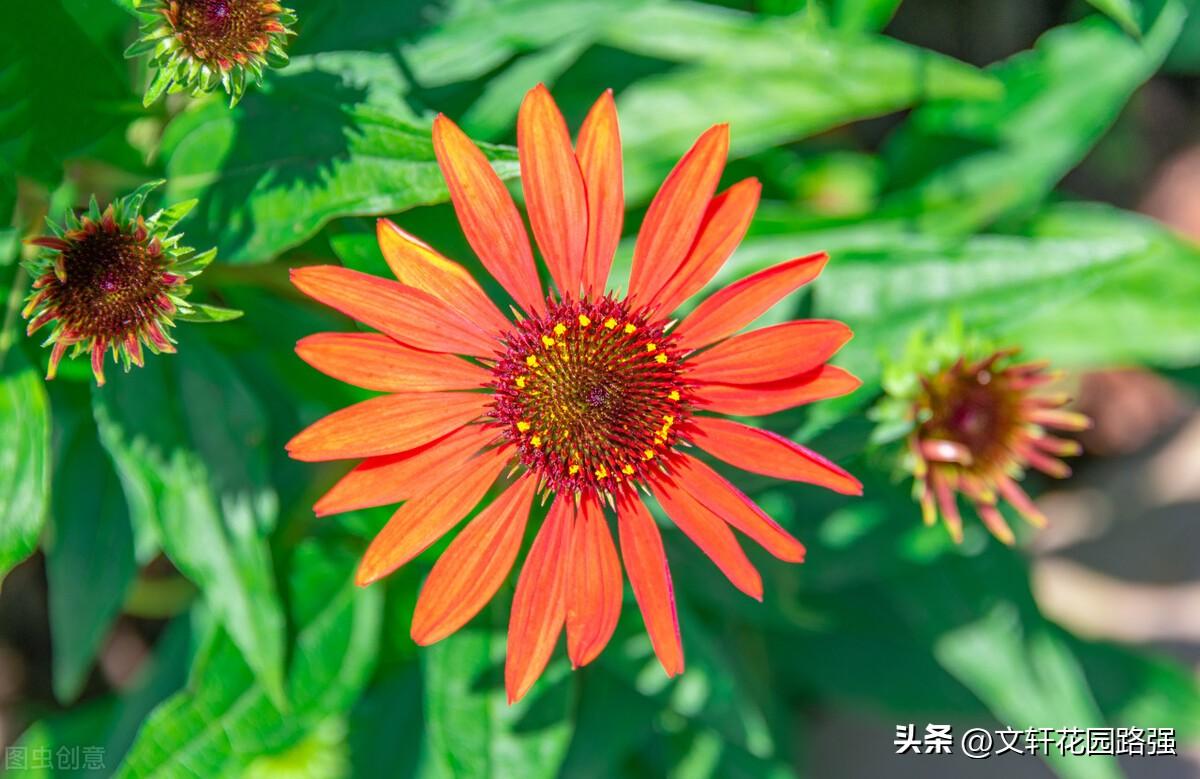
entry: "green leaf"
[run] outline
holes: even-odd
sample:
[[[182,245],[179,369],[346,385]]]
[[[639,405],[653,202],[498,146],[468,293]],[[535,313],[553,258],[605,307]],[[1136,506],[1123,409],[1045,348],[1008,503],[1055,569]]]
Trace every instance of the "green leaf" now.
[[[244,311],[205,304],[190,303],[191,312],[186,314],[178,314],[174,317],[178,320],[199,323],[215,323],[231,321],[243,317]]]
[[[1106,14],[1119,24],[1131,35],[1140,37],[1141,31],[1139,20],[1141,8],[1134,0],[1088,0],[1088,2],[1098,10]]]
[[[213,102],[181,115],[165,131],[163,150],[170,179],[168,201],[196,197],[202,200],[188,240],[198,246],[218,245],[223,260],[236,263],[263,262],[308,239],[332,218],[353,215],[379,215],[443,201],[449,197],[434,155],[427,118],[419,116],[406,103],[410,88],[394,56],[357,52],[295,58],[287,69],[269,80],[268,91],[250,93],[234,110]],[[485,147],[502,178],[517,174],[515,152],[499,147]]]
[[[277,498],[267,479],[265,457],[260,445],[265,438],[265,415],[229,362],[194,336],[182,341],[179,355],[153,357],[143,369],[114,377],[92,397],[101,440],[117,467],[135,525],[143,536],[152,536],[180,570],[200,588],[206,602],[240,648],[263,686],[279,700],[283,698],[284,620],[274,581],[272,560],[267,540],[277,513]]]
[[[82,690],[95,657],[116,618],[137,572],[132,529],[120,482],[91,425],[79,425],[57,469],[58,481],[70,487],[54,491],[52,532],[46,544],[46,569],[49,588],[49,605],[52,642],[55,696],[64,703],[74,700]]]
[[[833,0],[831,7],[832,23],[840,29],[863,31],[878,31],[883,29],[895,14],[901,4],[901,0]]]
[[[50,486],[50,415],[49,402],[42,379],[36,370],[26,362],[19,350],[13,349],[0,361],[0,441],[4,442],[0,449],[0,584],[11,569],[32,554],[36,547],[46,518]]]
[[[1052,30],[1041,37],[1032,51],[1020,53],[990,70],[1006,87],[1003,101],[959,100],[928,106],[916,111],[890,147],[894,179],[901,188],[882,206],[882,214],[910,219],[918,229],[968,231],[990,223],[1002,215],[1038,204],[1068,170],[1075,166],[1115,120],[1133,92],[1157,70],[1178,36],[1186,13],[1178,2],[1168,0],[1143,41],[1136,41],[1097,17]]]
[[[242,659],[234,643],[220,635],[206,659],[197,668],[190,688],[165,702],[151,714],[116,776],[126,779],[157,777],[233,775],[253,758],[286,750],[331,716],[348,711],[368,680],[374,663],[380,629],[381,591],[377,588],[362,589],[353,585],[352,576],[355,561],[348,555],[323,549],[314,543],[303,543],[295,552],[288,589],[289,619],[296,629],[294,655],[288,679],[286,713],[277,706]]]
[[[512,707],[506,704],[502,675],[505,645],[504,634],[474,625],[424,650],[421,660],[425,683],[425,718],[429,749],[442,777],[521,777],[527,779],[557,777],[573,731],[571,681],[564,663],[554,663],[526,697]]]

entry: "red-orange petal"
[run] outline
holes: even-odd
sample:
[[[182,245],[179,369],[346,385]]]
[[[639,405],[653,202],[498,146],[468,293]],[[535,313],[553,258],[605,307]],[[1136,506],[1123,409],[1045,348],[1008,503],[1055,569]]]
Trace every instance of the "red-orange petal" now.
[[[510,447],[500,447],[480,454],[456,469],[440,474],[425,492],[403,504],[369,545],[356,573],[356,584],[363,586],[386,576],[421,553],[461,521],[483,498],[512,458]]]
[[[533,543],[518,578],[509,623],[505,672],[505,684],[508,702],[512,704],[524,696],[544,670],[553,652],[565,620],[568,559],[573,525],[575,521],[571,497],[556,499]]]
[[[393,273],[401,283],[424,291],[438,298],[489,333],[505,332],[510,324],[468,271],[461,265],[443,256],[387,219],[378,219],[377,224],[377,237],[382,254]]]
[[[566,623],[568,654],[574,668],[582,667],[596,658],[608,643],[617,625],[621,609],[623,582],[619,559],[603,512],[595,497],[585,497],[572,534],[569,558],[566,611]]]
[[[635,245],[630,284],[629,299],[638,303],[649,303],[684,262],[701,225],[723,170],[729,147],[729,127],[723,124],[712,127],[701,136],[670,173],[648,208]]]
[[[583,178],[573,149],[569,129],[545,85],[539,84],[527,93],[520,107],[517,126],[518,147],[522,184],[531,227],[551,276],[563,297],[578,298],[581,284],[584,253],[587,239],[588,212]]]
[[[653,302],[656,310],[663,315],[668,314],[701,289],[713,278],[743,239],[751,223],[761,197],[761,185],[756,179],[750,178],[739,182],[714,198],[709,204],[695,241],[683,263],[658,294]]]
[[[307,363],[322,373],[355,386],[380,392],[422,392],[482,388],[490,382],[490,374],[484,369],[453,355],[418,350],[402,345],[386,335],[371,333],[320,333],[303,338],[297,343],[296,352]]]
[[[439,114],[434,121],[432,137],[436,156],[465,236],[485,267],[526,311],[541,313],[544,309],[544,298],[532,252],[522,219],[511,196],[478,147],[449,118]]]
[[[615,104],[611,89],[605,91],[592,107],[582,125],[578,137],[576,154],[585,185],[588,216],[588,232],[583,264],[583,282],[586,290],[595,297],[605,292],[612,262],[620,240],[624,216],[624,199],[621,140]]]
[[[826,362],[853,336],[850,328],[843,323],[831,320],[804,320],[781,323],[732,337],[688,359],[685,365],[689,380],[698,383],[754,384],[785,379],[813,370]]]
[[[368,457],[402,452],[425,444],[479,417],[491,401],[491,396],[485,393],[448,392],[432,393],[392,394],[369,399],[326,416],[299,433],[287,445],[287,451],[295,459],[309,462]]]
[[[411,629],[412,640],[421,645],[429,645],[450,635],[469,622],[497,592],[511,570],[521,546],[536,486],[536,480],[526,474],[497,498],[464,528],[438,559],[423,586],[415,608]]]
[[[659,529],[639,497],[631,491],[621,493],[617,499],[618,528],[621,554],[633,591],[654,650],[668,678],[683,673],[685,663],[670,572]]]
[[[689,494],[687,486],[663,477],[653,483],[651,489],[668,516],[717,566],[738,589],[756,600],[762,600],[763,588],[761,577],[747,557],[727,524],[716,514]]]
[[[495,432],[483,425],[466,425],[443,437],[404,452],[368,458],[349,472],[315,503],[314,511],[317,516],[327,516],[360,509],[398,503],[413,497],[428,487],[431,473],[436,473],[438,469],[455,469],[477,453],[495,438]]]
[[[822,366],[794,377],[777,381],[742,385],[708,383],[698,386],[694,391],[694,400],[698,407],[721,413],[739,416],[757,416],[770,414],[804,404],[845,395],[862,386],[859,379],[843,369],[830,365]]]
[[[820,253],[782,263],[749,276],[726,287],[705,300],[681,322],[676,331],[677,347],[683,349],[698,349],[721,340],[748,325],[791,292],[816,278],[828,261],[828,255]]]
[[[392,281],[336,266],[309,266],[292,270],[291,277],[294,284],[307,295],[407,345],[428,351],[457,353],[475,356],[490,356],[498,350],[498,343],[475,325],[429,293]]]
[[[859,495],[863,492],[861,483],[845,470],[818,454],[777,434],[724,419],[708,417],[694,417],[691,421],[691,437],[696,444],[715,457],[740,469],[776,478],[816,484],[843,494]]]
[[[756,542],[774,556],[787,562],[800,563],[804,560],[805,546],[784,529],[762,510],[757,504],[709,466],[690,455],[683,455],[676,463],[679,484],[711,511]]]

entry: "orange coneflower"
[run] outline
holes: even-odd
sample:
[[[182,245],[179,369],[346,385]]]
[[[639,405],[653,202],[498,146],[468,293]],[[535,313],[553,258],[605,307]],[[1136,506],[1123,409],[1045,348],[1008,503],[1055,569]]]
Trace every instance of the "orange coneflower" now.
[[[861,484],[843,469],[785,438],[713,414],[759,415],[850,392],[859,382],[826,362],[852,335],[845,325],[827,320],[794,321],[734,336],[784,296],[816,277],[827,260],[823,254],[796,259],[757,273],[716,293],[676,325],[670,314],[711,279],[741,239],[756,208],[760,185],[749,179],[715,195],[728,147],[727,125],[708,130],[672,171],[650,206],[636,244],[628,294],[618,295],[606,283],[624,219],[620,142],[612,94],[603,95],[585,120],[576,145],[548,91],[539,85],[523,101],[518,122],[518,146],[524,192],[535,237],[559,295],[545,295],[519,211],[478,148],[444,115],[433,123],[434,148],[466,237],[484,265],[521,307],[510,322],[464,269],[384,219],[379,222],[380,245],[398,283],[337,267],[302,267],[292,277],[302,291],[381,332],[317,335],[301,340],[297,352],[314,367],[343,381],[387,394],[334,413],[301,432],[287,447],[294,457],[311,461],[366,458],[315,505],[321,515],[405,501],[369,547],[357,574],[360,585],[375,581],[412,559],[461,521],[506,473],[513,480],[456,538],[436,563],[421,593],[411,629],[414,640],[425,645],[448,636],[469,621],[498,590],[515,562],[535,494],[554,499],[518,578],[509,628],[506,685],[510,702],[523,696],[543,670],[565,624],[569,657],[576,668],[596,658],[614,631],[621,606],[623,576],[604,508],[615,509],[622,557],[657,656],[670,676],[683,671],[683,660],[669,572],[659,532],[637,489],[654,494],[668,515],[743,592],[761,599],[762,581],[729,528],[733,526],[783,560],[801,562],[805,548],[726,479],[685,449],[692,446],[741,469],[857,494]]]

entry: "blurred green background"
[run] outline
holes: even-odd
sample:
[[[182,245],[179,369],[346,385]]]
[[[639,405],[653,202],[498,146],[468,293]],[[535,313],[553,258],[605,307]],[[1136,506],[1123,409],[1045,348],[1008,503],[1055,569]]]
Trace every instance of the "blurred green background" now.
[[[159,777],[859,777],[1056,776],[1071,779],[1200,776],[1200,527],[1200,248],[1200,18],[1184,0],[769,0],[713,4],[683,0],[292,0],[299,16],[291,63],[231,110],[219,95],[140,106],[146,63],[121,59],[138,26],[127,0],[12,0],[0,24],[0,428],[0,743],[25,752],[30,765],[11,774]],[[812,290],[768,317],[805,314],[846,320],[857,336],[836,361],[866,382],[852,397],[770,417],[762,423],[830,455],[865,481],[862,500],[740,475],[738,483],[809,546],[808,563],[792,567],[748,549],[765,577],[765,604],[743,599],[677,531],[666,531],[689,670],[674,682],[662,676],[628,592],[617,637],[595,664],[572,674],[561,651],[528,699],[509,709],[500,684],[510,586],[461,634],[419,652],[407,635],[416,590],[440,546],[376,587],[354,589],[350,572],[388,508],[315,521],[310,504],[346,469],[290,462],[282,444],[306,423],[366,395],[315,373],[291,352],[298,337],[351,325],[303,298],[286,281],[289,266],[325,261],[386,275],[371,217],[382,214],[479,272],[455,222],[429,141],[430,119],[441,110],[495,149],[496,168],[515,185],[514,119],[524,91],[544,80],[574,128],[602,89],[615,89],[624,141],[629,237],[661,178],[705,127],[728,120],[734,143],[725,184],[750,174],[764,181],[764,206],[718,283],[811,251],[829,250],[834,260]],[[884,454],[865,452],[882,361],[920,328],[937,331],[959,317],[973,330],[1069,368],[1083,407],[1099,423],[1071,482],[1027,481],[1054,523],[1041,537],[1021,527],[1016,551],[999,545],[971,520],[962,548],[927,527]],[[46,354],[22,334],[20,239],[95,193],[102,203],[156,177],[168,180],[157,204],[200,198],[182,227],[191,246],[220,248],[218,261],[198,281],[196,299],[246,311],[235,323],[179,327],[180,350],[93,391],[83,362],[65,364],[56,382],[41,381]],[[897,723],[988,727],[1177,727],[1180,758],[1007,757],[988,761],[892,754]],[[58,758],[85,747],[103,768]]]

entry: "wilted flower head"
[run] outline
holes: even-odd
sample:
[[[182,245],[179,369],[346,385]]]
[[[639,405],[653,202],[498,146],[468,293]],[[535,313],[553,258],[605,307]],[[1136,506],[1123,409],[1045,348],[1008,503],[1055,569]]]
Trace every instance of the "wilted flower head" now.
[[[101,211],[94,197],[86,215],[69,214],[64,228],[48,220],[52,235],[28,241],[44,249],[28,264],[35,281],[23,312],[30,335],[53,322],[53,326],[44,345],[53,345],[46,378],[53,379],[64,353],[71,348],[71,358],[88,351],[97,384],[104,384],[103,361],[106,349],[129,370],[130,364],[143,365],[143,344],[154,353],[176,351],[169,332],[175,318],[187,318],[197,312],[184,300],[190,291],[187,281],[201,272],[215,257],[215,249],[201,254],[179,245],[180,235],[171,233],[176,223],[194,207],[195,201],[183,203],[143,218],[139,211],[148,192],[162,182],[152,182],[126,198],[118,199]]]
[[[1018,349],[991,349],[979,343],[968,343],[957,331],[932,344],[915,338],[905,364],[891,366],[884,382],[888,396],[872,413],[880,423],[877,433],[884,439],[903,433],[907,448],[903,461],[914,480],[914,497],[919,501],[926,524],[934,524],[940,515],[956,542],[962,541],[962,525],[957,496],[964,496],[993,535],[1005,543],[1014,543],[1014,536],[997,505],[1005,501],[1030,523],[1042,527],[1046,519],[1018,483],[1030,467],[1057,478],[1069,476],[1070,468],[1059,458],[1080,453],[1079,443],[1053,435],[1052,430],[1079,431],[1091,425],[1087,416],[1062,409],[1071,399],[1063,394],[1046,394],[1037,390],[1058,378],[1045,362],[1017,362]]]
[[[522,217],[482,152],[444,115],[433,123],[434,150],[466,237],[483,264],[519,307],[510,319],[491,301],[468,271],[386,220],[379,222],[380,246],[397,282],[338,267],[305,267],[292,273],[300,290],[380,332],[316,334],[299,342],[299,355],[329,376],[384,394],[321,419],[289,442],[291,456],[308,461],[363,459],[315,507],[320,515],[404,502],[368,549],[357,573],[360,585],[380,579],[411,560],[464,519],[500,483],[504,490],[456,537],[434,567],[416,605],[411,635],[419,644],[435,643],[465,625],[501,587],[518,556],[536,494],[552,502],[518,577],[509,629],[506,684],[510,701],[522,697],[542,672],[564,627],[572,665],[588,664],[603,650],[616,626],[622,602],[622,567],[605,512],[615,513],[621,557],[656,653],[668,675],[684,670],[670,574],[657,524],[643,502],[652,494],[673,522],[746,594],[761,599],[763,582],[733,533],[734,528],[783,560],[801,562],[805,547],[701,458],[701,453],[748,471],[858,495],[860,482],[837,465],[790,440],[718,415],[764,415],[854,390],[858,379],[826,363],[851,336],[845,324],[823,320],[794,321],[736,334],[821,271],[825,255],[800,257],[761,271],[715,293],[676,323],[675,309],[707,285],[744,235],[757,205],[760,187],[752,178],[716,193],[728,149],[728,128],[720,124],[705,133],[672,171],[649,207],[636,244],[629,289],[621,294],[609,286],[609,272],[620,237],[624,210],[620,137],[612,94],[602,96],[584,122],[576,143],[546,88],[529,92],[518,117],[518,144],[523,187],[533,233],[558,293],[545,293]]]
[[[157,70],[144,98],[145,105],[150,105],[164,92],[190,91],[194,94],[210,91],[220,85],[230,96],[232,105],[241,99],[249,79],[260,84],[265,67],[281,67],[288,62],[285,46],[296,18],[293,11],[272,0],[151,0],[138,10],[144,20],[141,37],[125,52],[128,58],[152,51],[152,61]]]

